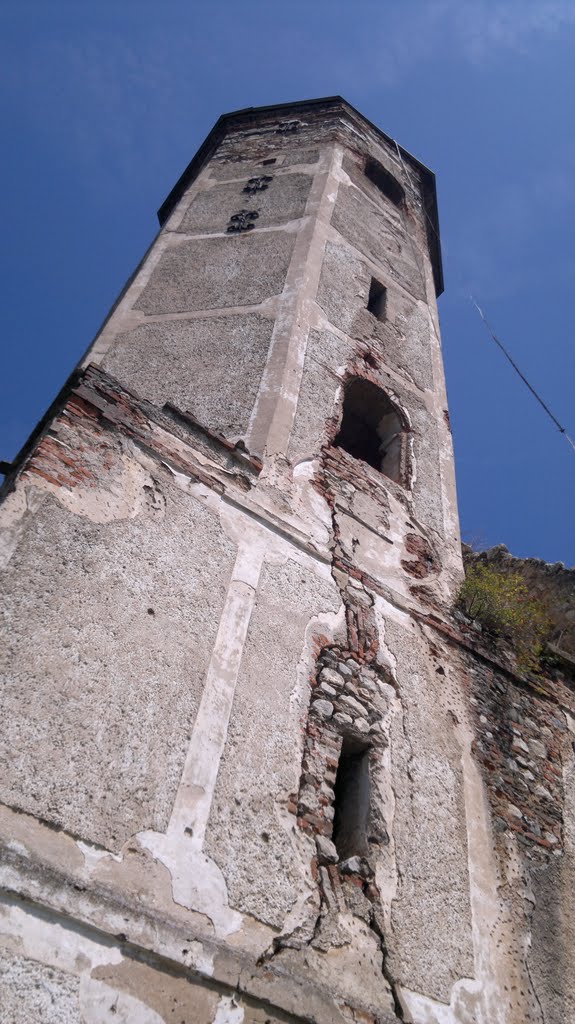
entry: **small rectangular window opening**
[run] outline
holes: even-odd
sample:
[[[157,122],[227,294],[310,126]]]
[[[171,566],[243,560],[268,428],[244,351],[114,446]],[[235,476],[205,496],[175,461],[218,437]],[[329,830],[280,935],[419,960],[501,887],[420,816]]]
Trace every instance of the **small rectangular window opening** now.
[[[386,317],[387,293],[387,289],[378,281],[372,277],[369,292],[367,309],[378,321],[385,321]]]
[[[368,852],[368,831],[370,807],[370,784],[369,763],[370,747],[362,748],[344,741],[338,765],[335,784],[334,819],[333,840],[340,859],[345,860],[354,856],[366,856]]]
[[[399,206],[405,201],[405,193],[403,188],[399,183],[379,162],[370,157],[366,162],[364,172],[367,178],[377,187],[379,191],[391,201],[394,205]]]
[[[267,158],[262,161],[262,165],[268,165],[275,164],[277,159],[278,158]]]

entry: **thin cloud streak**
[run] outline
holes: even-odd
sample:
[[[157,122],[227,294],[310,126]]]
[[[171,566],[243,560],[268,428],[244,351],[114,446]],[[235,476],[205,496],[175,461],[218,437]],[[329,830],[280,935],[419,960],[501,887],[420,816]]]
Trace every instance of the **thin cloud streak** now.
[[[381,34],[384,41],[377,67],[379,79],[389,85],[396,84],[413,71],[415,65],[422,61],[435,61],[444,53],[450,59],[463,61],[480,66],[509,53],[525,57],[531,57],[533,41],[551,40],[563,29],[575,25],[575,4],[570,0],[556,0],[546,3],[525,3],[518,0],[503,0],[497,4],[486,0],[435,0],[430,3],[416,3],[408,7],[404,5],[390,18],[388,11],[381,13]],[[372,11],[372,31],[374,26]]]

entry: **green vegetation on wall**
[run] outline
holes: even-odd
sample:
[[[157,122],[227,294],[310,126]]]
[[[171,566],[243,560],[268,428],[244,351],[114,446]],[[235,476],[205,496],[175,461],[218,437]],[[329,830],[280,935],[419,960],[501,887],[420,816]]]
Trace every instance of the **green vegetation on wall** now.
[[[479,563],[467,568],[466,577],[458,595],[457,606],[471,618],[480,623],[483,628],[497,636],[507,638],[512,644],[516,652],[518,667],[522,670],[534,670],[538,668],[544,644],[551,632],[552,625],[544,602],[530,594],[525,582],[519,574],[503,572],[490,565]]]

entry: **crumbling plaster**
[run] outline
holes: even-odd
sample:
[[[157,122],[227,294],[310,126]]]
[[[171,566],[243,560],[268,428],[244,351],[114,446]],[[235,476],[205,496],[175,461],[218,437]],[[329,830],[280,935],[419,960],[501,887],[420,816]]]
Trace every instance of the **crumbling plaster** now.
[[[380,265],[366,261],[350,246],[334,240],[327,242],[317,301],[332,325],[351,338],[369,344],[370,355],[379,359],[422,389],[432,387],[431,358],[429,335],[431,328],[427,306],[422,300],[414,301],[413,297],[395,284]],[[387,288],[385,320],[379,320],[366,309],[372,277]]]
[[[395,718],[391,741],[392,747],[391,773],[395,799],[395,813],[393,831],[398,884],[391,911],[391,933],[388,939],[392,974],[406,987],[448,1003],[452,986],[459,978],[473,976],[466,836],[459,749],[447,709],[442,706],[443,678],[435,673],[430,663],[429,650],[412,621],[405,619],[401,625],[393,618],[387,618],[384,625],[386,649],[394,660],[402,713]],[[433,946],[428,943],[428,934],[434,934]]]
[[[479,753],[469,678],[449,610],[461,573],[452,460],[431,265],[416,170],[407,172],[399,151],[340,119],[310,120],[248,126],[228,136],[185,192],[110,317],[52,419],[24,459],[4,506],[9,609],[20,675],[11,682],[7,753],[18,753],[17,775],[7,770],[0,828],[6,909],[0,917],[10,1000],[37,999],[26,978],[41,978],[40,1006],[49,1021],[51,991],[71,1021],[157,1024],[181,1016],[192,1024],[309,1020],[321,1024],[392,1024],[549,1024],[573,996],[560,988],[545,943],[544,913],[555,884],[568,892],[571,818],[565,818],[566,852],[532,870],[512,829],[497,841],[487,758]],[[346,378],[359,373],[378,383],[399,404],[411,432],[410,475],[403,489],[333,446]],[[370,857],[340,866],[331,838],[334,779],[343,736],[370,737],[372,784]],[[270,174],[254,229],[231,237],[225,227],[248,177]],[[361,173],[364,153],[375,155],[401,182],[408,195],[407,209],[394,208]],[[388,322],[379,325],[365,309],[371,275],[388,287]]]
[[[295,1018],[232,988],[204,979],[200,984],[183,970],[166,970],[166,964],[157,958],[133,956],[135,951],[95,930],[9,899],[0,906],[0,935],[7,944],[0,955],[1,1014],[6,1024],[29,1024],[37,1020],[66,1024],[163,1024],[179,1019],[194,1024],[287,1024]]]
[[[95,359],[106,351],[104,367],[157,402],[172,390],[174,403],[215,421],[220,410],[210,405],[210,388],[196,369],[204,348],[215,354],[216,395],[228,394],[230,412],[237,406],[236,418],[228,424],[231,436],[244,438],[251,452],[274,454],[284,451],[310,382],[307,368],[308,327],[322,326],[322,311],[332,329],[341,323],[341,294],[347,294],[355,260],[363,269],[362,290],[368,288],[368,270],[390,282],[390,308],[394,326],[379,325],[355,300],[347,308],[356,309],[371,352],[380,358],[387,388],[398,389],[389,379],[390,371],[415,383],[424,401],[413,395],[414,444],[421,449],[413,484],[418,516],[446,538],[452,551],[450,570],[457,574],[456,544],[451,546],[454,522],[449,508],[453,503],[453,481],[445,476],[451,459],[437,461],[449,438],[433,439],[432,431],[445,402],[441,366],[430,376],[429,352],[436,344],[429,309],[419,301],[432,285],[428,263],[422,255],[423,227],[417,203],[410,214],[397,210],[362,174],[358,155],[352,156],[325,136],[318,162],[307,166],[312,173],[303,175],[292,165],[299,149],[305,154],[305,138],[319,127],[301,125],[302,137],[282,155],[287,140],[248,132],[222,144],[215,157],[185,193],[93,349]],[[266,190],[243,198],[280,220],[305,182],[312,182],[303,221],[287,221],[288,235],[267,232],[258,221],[255,229],[239,237],[198,237],[184,244],[208,249],[182,249],[181,231],[202,231],[190,221],[190,212],[200,203],[209,202],[211,224],[225,232],[220,206],[212,200],[222,186],[213,184],[211,167],[223,175],[227,166],[234,178],[224,188],[239,198],[254,168],[271,178]],[[408,292],[389,274],[383,249],[372,252],[365,238],[373,215],[381,218],[395,239],[402,237],[402,249],[420,286],[408,281]],[[264,373],[252,360],[265,354],[252,327],[269,317],[276,319]],[[267,291],[261,291],[279,253],[285,251],[286,237],[291,238],[291,260]],[[337,219],[339,209],[355,194],[363,212],[351,224]],[[377,157],[408,185],[405,166],[380,147]],[[172,372],[161,383],[146,370],[159,354]],[[174,260],[186,275],[193,266],[192,295],[187,286],[173,305],[172,292],[182,278]],[[341,369],[357,356],[353,325],[343,324],[352,332]],[[198,317],[199,311],[224,306],[230,319]],[[345,288],[337,286],[333,254],[340,251],[339,272],[349,272]],[[259,148],[263,159],[245,162],[243,146]],[[263,163],[271,141],[278,166]],[[245,305],[264,314],[255,321],[245,317]],[[379,354],[374,347],[378,335],[391,339]],[[218,279],[220,254],[226,263],[225,284]],[[334,415],[337,396],[320,400]],[[282,292],[279,304],[270,305],[274,292]],[[203,266],[207,273],[205,287],[197,270]],[[260,249],[272,245],[271,261]],[[399,336],[402,358],[395,357]],[[255,404],[253,388],[261,381]],[[186,311],[188,319],[173,321]],[[117,334],[122,322],[128,330]],[[440,391],[435,397],[432,380]],[[295,422],[296,437],[302,432]]]
[[[217,721],[218,727],[223,729],[219,750],[220,756],[225,741],[226,723],[221,701],[223,692],[218,697],[218,689],[223,683],[224,689],[231,684],[230,698],[233,694],[235,674],[237,669],[233,669],[229,684],[221,673],[230,659],[224,655],[224,650],[229,649],[232,657],[239,664],[237,659],[241,649],[241,639],[237,654],[233,656],[235,629],[230,627],[231,621],[226,625],[226,614],[231,614],[233,619],[237,622],[238,612],[234,610],[233,586],[240,586],[239,597],[244,587],[247,600],[245,616],[246,628],[251,612],[252,593],[259,574],[257,552],[261,549],[259,544],[254,544],[255,538],[250,528],[246,536],[246,523],[241,514],[232,506],[225,506],[221,509],[219,499],[209,489],[194,483],[183,473],[164,470],[160,470],[157,478],[156,489],[163,493],[168,490],[167,482],[171,477],[178,491],[185,492],[188,500],[198,500],[206,507],[213,509],[220,507],[221,522],[232,541],[239,545],[243,539],[245,553],[231,573],[232,579],[228,600],[232,602],[229,613],[224,612],[223,625],[220,630],[223,649],[218,654],[218,643],[216,642],[214,655],[217,674],[211,683],[209,670],[201,703],[208,709],[205,718],[205,724],[198,724],[197,718],[190,750],[189,761],[191,768],[187,775],[185,771],[175,802],[171,821],[164,838],[159,833],[155,836],[147,832],[132,840],[135,849],[142,846],[154,855],[157,861],[164,864],[168,871],[171,879],[172,895],[176,902],[187,906],[212,921],[216,934],[223,936],[228,932],[237,931],[242,921],[236,911],[231,909],[227,892],[226,877],[216,865],[213,858],[209,861],[194,840],[194,808],[198,809],[198,795],[201,804],[209,790],[206,786],[205,770],[207,766],[216,767],[216,773],[212,772],[212,787],[217,775],[217,761],[202,748],[202,735],[211,742],[214,738],[213,728]],[[122,884],[122,861],[128,854],[129,843],[119,862],[106,854],[95,859],[88,849],[82,846],[87,862],[91,864],[90,872],[95,871],[97,876],[106,877],[108,886]],[[319,615],[318,626],[326,609],[332,617],[338,606],[338,601],[331,598],[328,605],[326,601],[330,588],[335,597],[335,591],[331,582],[328,566],[322,560],[310,563],[314,565],[314,574],[324,579],[323,589],[328,588],[322,597],[318,592],[315,602],[317,610],[314,615]],[[302,569],[296,571],[296,575],[289,587],[283,600],[278,605],[277,614],[285,613],[285,601],[289,594],[291,600],[301,601]],[[274,534],[269,535],[264,531],[269,546],[271,537],[279,556],[279,564],[286,564],[286,558],[291,555],[293,561],[294,549],[284,541],[279,541]],[[340,975],[347,957],[351,956],[350,967],[353,962],[353,957],[350,951],[345,952],[350,942],[346,942],[335,956],[333,971],[334,982]],[[355,927],[366,933],[366,942],[368,934],[362,924],[353,925],[349,918],[347,924],[348,935],[353,935]],[[193,882],[198,875],[198,871],[202,872],[203,881],[201,890],[195,889]],[[303,868],[299,885],[305,884],[305,878],[309,868],[302,857]],[[270,830],[270,835],[277,834],[277,826],[266,817],[266,824]],[[209,713],[210,692],[214,687],[215,709]],[[312,611],[312,606],[304,615],[300,627],[305,633],[304,626]],[[269,944],[269,938],[264,939],[263,933],[258,940],[261,949]],[[316,969],[319,980],[323,970],[321,955],[317,954],[320,958]],[[41,476],[37,479],[44,484],[49,491],[52,487],[50,481]],[[206,887],[207,876],[206,871],[211,872],[215,882]],[[303,635],[300,644],[288,645],[288,649],[301,650]],[[85,507],[75,513],[80,520],[87,512]],[[270,626],[269,620],[264,619],[261,628],[263,637],[266,626]],[[379,966],[377,970],[378,987],[383,985]],[[300,921],[305,919],[304,908],[300,903]],[[257,907],[260,919],[265,918],[266,912]],[[371,969],[375,970],[380,955],[378,953]],[[293,896],[291,903],[284,907],[284,912],[293,907]],[[150,469],[150,462],[144,458],[145,469]],[[186,870],[182,876],[179,867],[186,864]],[[195,744],[199,754],[194,758],[193,751]],[[271,589],[275,596],[277,589],[277,582]],[[254,663],[254,671],[250,673],[251,679],[257,673]],[[296,560],[301,560],[304,555],[296,554]],[[263,528],[258,526],[256,532],[261,534]],[[305,662],[304,662],[302,682],[305,678]],[[199,770],[200,776],[194,776],[194,770]],[[227,871],[233,886],[233,871],[231,875]],[[356,999],[360,991],[353,989]],[[291,707],[292,719],[294,722],[294,708]],[[252,937],[249,942],[254,943],[254,934],[252,929]],[[232,702],[228,699],[228,714]],[[227,757],[232,757],[233,745]],[[298,920],[292,916],[292,926]],[[286,668],[286,679],[291,675]],[[187,834],[186,829],[191,829],[191,835]],[[54,502],[54,496],[47,499]],[[262,642],[256,648],[261,650]],[[245,603],[245,599],[240,597],[240,601]],[[189,851],[186,855],[186,843]],[[204,814],[203,821],[208,820]],[[199,738],[195,741],[194,734]],[[252,911],[257,904],[251,907]],[[247,665],[249,671],[249,659]]]

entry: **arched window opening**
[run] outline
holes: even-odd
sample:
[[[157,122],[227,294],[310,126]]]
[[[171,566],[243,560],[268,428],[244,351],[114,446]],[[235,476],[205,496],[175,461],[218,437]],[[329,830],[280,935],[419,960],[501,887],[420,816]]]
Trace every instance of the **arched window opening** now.
[[[405,201],[405,194],[404,190],[397,180],[377,161],[372,158],[368,158],[365,165],[364,172],[366,176],[379,190],[384,195],[393,202],[395,206],[399,206]]]
[[[371,381],[360,378],[355,378],[346,385],[344,399],[341,426],[334,443],[355,458],[365,462],[383,473],[395,482],[402,483],[405,441],[405,429],[399,414],[387,395]]]

